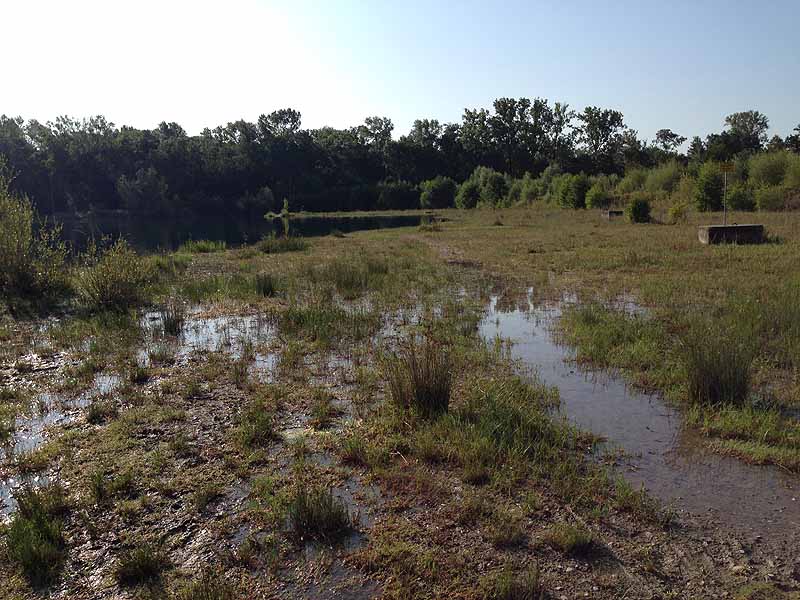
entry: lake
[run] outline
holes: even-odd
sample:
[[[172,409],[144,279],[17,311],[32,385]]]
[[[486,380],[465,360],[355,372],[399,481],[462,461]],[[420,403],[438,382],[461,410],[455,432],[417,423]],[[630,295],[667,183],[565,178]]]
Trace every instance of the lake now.
[[[205,239],[225,242],[229,246],[237,246],[258,241],[264,236],[284,234],[284,225],[281,219],[268,220],[262,217],[249,219],[238,216],[194,216],[177,218],[162,216],[146,216],[121,213],[84,216],[83,217],[61,216],[56,219],[62,226],[62,237],[76,248],[84,248],[88,239],[106,236],[113,238],[124,237],[139,251],[176,250],[184,241]],[[363,230],[416,226],[420,224],[422,218],[419,214],[397,215],[374,215],[354,216],[344,214],[333,216],[296,216],[290,218],[290,235],[307,237],[328,235],[337,231],[344,233]]]

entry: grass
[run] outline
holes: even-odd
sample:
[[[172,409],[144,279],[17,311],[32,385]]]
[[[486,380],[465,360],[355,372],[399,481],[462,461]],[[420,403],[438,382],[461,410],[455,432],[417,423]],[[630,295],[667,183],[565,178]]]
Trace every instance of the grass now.
[[[484,577],[482,581],[483,595],[484,600],[543,600],[545,596],[545,591],[542,583],[538,566],[532,566],[520,572],[516,572],[511,565],[507,564],[500,572]]]
[[[369,336],[378,324],[378,317],[374,313],[361,309],[346,309],[332,303],[315,302],[308,304],[292,304],[280,315],[280,328],[287,336],[298,337],[328,345],[341,339],[360,340]]]
[[[301,483],[294,490],[288,502],[287,513],[291,530],[297,540],[313,540],[331,543],[337,541],[346,535],[352,530],[354,525],[353,520],[347,508],[342,501],[335,497],[329,489],[317,485],[311,486]]]
[[[278,237],[274,236],[265,237],[256,244],[257,249],[266,254],[277,254],[289,252],[297,252],[306,250],[309,246],[308,242],[302,238],[286,236],[282,236]]]
[[[254,277],[253,284],[257,295],[263,297],[273,297],[277,295],[280,289],[280,285],[279,282],[275,276],[269,273],[259,273]]]
[[[213,253],[226,251],[226,242],[219,240],[188,240],[179,247],[177,251],[179,253],[187,253],[191,254],[198,253]]]
[[[130,587],[152,582],[160,578],[162,573],[170,566],[169,559],[161,549],[146,543],[141,543],[121,554],[114,571],[115,579],[121,586]]]
[[[586,556],[590,554],[595,547],[595,540],[591,532],[581,526],[576,526],[569,524],[557,524],[548,529],[544,536],[544,541],[564,554],[572,556]]]
[[[177,298],[173,297],[160,309],[159,314],[162,330],[165,335],[176,337],[180,335],[186,318],[186,309],[184,304]]]
[[[424,415],[433,416],[447,411],[449,405],[453,378],[451,357],[447,349],[429,338],[419,342],[413,340],[397,354],[397,358],[388,362],[385,369],[392,400],[399,406],[405,409],[412,409]]]
[[[89,406],[86,413],[86,418],[87,422],[96,425],[106,422],[116,417],[118,413],[116,406],[111,400],[94,400]]]
[[[8,557],[19,566],[31,585],[38,587],[54,582],[64,562],[66,554],[66,546],[63,534],[63,516],[68,508],[65,489],[58,484],[50,484],[39,489],[23,488],[14,496],[19,507],[8,528],[6,539]]]
[[[156,277],[151,263],[138,256],[124,239],[120,239],[105,249],[91,244],[85,258],[85,266],[78,270],[73,284],[79,300],[87,310],[96,312],[105,311],[124,312],[148,302],[150,298],[150,287]]]
[[[257,401],[253,401],[242,413],[240,417],[237,433],[239,441],[244,447],[251,448],[257,448],[266,447],[279,438],[274,426],[274,415],[265,406],[263,402]]]
[[[212,483],[204,483],[195,489],[192,495],[192,502],[194,507],[197,512],[201,512],[213,501],[222,495],[222,489],[220,485]]]
[[[329,426],[331,422],[339,413],[333,402],[334,398],[325,388],[318,387],[314,389],[311,405],[311,414],[310,423],[314,429],[324,429]]]
[[[194,580],[178,586],[173,595],[174,600],[235,600],[240,597],[236,585],[226,582],[221,572],[207,568]]]

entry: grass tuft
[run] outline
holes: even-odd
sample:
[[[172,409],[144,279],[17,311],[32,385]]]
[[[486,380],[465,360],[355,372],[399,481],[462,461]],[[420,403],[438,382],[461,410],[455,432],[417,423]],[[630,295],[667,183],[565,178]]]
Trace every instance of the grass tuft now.
[[[210,253],[221,252],[226,249],[226,242],[218,240],[188,240],[179,247],[177,252],[182,253]]]
[[[353,529],[353,520],[347,508],[343,502],[332,494],[331,490],[318,486],[309,487],[304,483],[297,486],[288,502],[287,511],[291,528],[296,538],[303,540],[310,539],[319,541],[334,542],[340,539]]]
[[[426,416],[431,416],[448,411],[452,385],[452,364],[449,352],[440,345],[426,337],[422,342],[413,341],[399,353],[397,357],[386,364],[386,373],[392,398],[397,405],[405,409],[413,409]]]
[[[159,579],[162,572],[169,567],[169,559],[161,550],[148,544],[140,544],[121,555],[115,570],[115,577],[119,585],[129,587],[148,583]]]
[[[545,540],[548,544],[566,554],[572,556],[585,556],[591,553],[595,545],[595,541],[591,532],[582,527],[568,524],[558,524],[551,527],[545,534]]]
[[[499,573],[485,577],[482,581],[483,595],[484,600],[543,600],[545,596],[538,567],[535,565],[520,573],[514,571],[510,565],[506,565]]]

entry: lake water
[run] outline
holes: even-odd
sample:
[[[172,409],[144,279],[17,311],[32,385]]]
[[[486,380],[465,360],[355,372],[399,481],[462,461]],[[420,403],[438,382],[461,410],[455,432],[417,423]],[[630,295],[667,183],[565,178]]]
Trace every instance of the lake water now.
[[[121,213],[97,215],[82,218],[70,217],[61,217],[56,220],[62,225],[62,237],[78,249],[85,247],[87,239],[108,236],[115,238],[124,236],[138,251],[174,250],[185,241],[206,239],[225,242],[229,246],[236,246],[257,241],[272,234],[280,235],[284,233],[284,222],[280,219],[268,220],[260,216],[251,219],[229,216],[192,216],[184,218],[133,215]],[[344,233],[363,230],[415,226],[420,224],[422,217],[418,214],[401,215],[349,216],[344,214],[340,216],[297,216],[290,219],[290,234],[304,237],[328,235],[336,231]]]

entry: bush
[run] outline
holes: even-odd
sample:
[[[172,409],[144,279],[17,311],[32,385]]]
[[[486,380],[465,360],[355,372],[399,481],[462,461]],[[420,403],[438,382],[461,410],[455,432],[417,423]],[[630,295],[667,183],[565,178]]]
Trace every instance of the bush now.
[[[78,273],[75,280],[75,288],[79,299],[86,308],[97,311],[108,310],[121,312],[146,302],[149,298],[148,289],[154,275],[152,264],[143,259],[122,239],[118,239],[114,244],[102,250],[93,242],[89,247],[84,257],[85,265]]]
[[[398,405],[406,409],[413,408],[427,417],[448,411],[452,382],[451,362],[449,353],[439,345],[427,338],[422,343],[413,342],[386,365],[387,377],[393,401]]]
[[[529,205],[540,199],[546,193],[547,185],[544,181],[544,174],[538,179],[533,178],[529,173],[525,173],[521,181],[520,202]]]
[[[755,195],[755,204],[759,210],[768,211],[776,211],[784,209],[786,205],[787,190],[782,186],[773,186],[769,187],[763,187],[756,190]]]
[[[488,167],[477,167],[472,176],[478,179],[481,190],[481,201],[492,206],[500,207],[505,204],[505,200],[509,190],[508,182],[503,174]]]
[[[22,298],[40,301],[49,301],[67,290],[68,282],[65,272],[65,263],[67,252],[65,244],[59,240],[60,228],[47,226],[39,217],[28,198],[17,198],[10,193],[8,181],[4,174],[0,162],[0,292],[4,298]]]
[[[604,208],[608,207],[611,199],[610,195],[606,190],[603,185],[598,182],[598,183],[593,184],[586,194],[586,206],[591,209]]]
[[[790,154],[784,150],[777,152],[761,153],[753,155],[749,160],[748,167],[749,176],[751,184],[757,187],[777,186],[782,185],[789,161]]]
[[[729,186],[726,203],[728,208],[732,210],[750,211],[755,209],[755,198],[752,188],[746,184],[741,182],[737,182]]]
[[[559,205],[564,208],[581,209],[586,207],[586,196],[589,186],[589,182],[588,177],[582,173],[575,175],[565,175],[561,176],[558,186],[558,197]]]
[[[647,177],[647,173],[644,169],[636,168],[628,171],[618,185],[616,190],[618,194],[628,194],[640,190],[644,187]]]
[[[480,200],[481,195],[480,184],[474,179],[470,178],[463,182],[459,187],[455,202],[456,207],[463,209],[468,209],[475,208]]]
[[[6,539],[8,557],[19,565],[29,582],[35,586],[42,586],[52,582],[56,577],[65,557],[65,544],[62,532],[62,516],[67,509],[66,494],[63,488],[57,484],[51,484],[40,489],[22,488],[15,496],[19,507],[8,528]]]
[[[790,154],[784,179],[784,185],[787,189],[794,190],[800,189],[800,155],[796,154]]]
[[[421,192],[420,201],[420,207],[428,209],[435,209],[452,207],[454,203],[457,185],[450,177],[437,176],[436,178],[422,182],[420,185]]]
[[[632,223],[648,223],[650,220],[650,204],[646,197],[642,194],[634,194],[628,201],[625,207],[625,214],[628,220]]]
[[[672,205],[668,210],[668,219],[671,224],[685,223],[688,220],[689,204],[680,202]]]
[[[679,165],[675,160],[671,160],[649,171],[646,178],[644,187],[647,191],[654,192],[658,192],[662,191],[670,194],[675,190],[679,183],[682,175],[682,171]]]
[[[420,203],[420,193],[418,188],[410,183],[405,181],[399,181],[395,182],[384,182],[378,185],[378,191],[377,208],[383,210],[389,210],[412,209],[419,207]]]
[[[698,210],[702,212],[709,211],[716,211],[722,209],[723,186],[724,184],[722,175],[718,163],[708,161],[700,167],[696,183],[694,198],[695,204]]]

